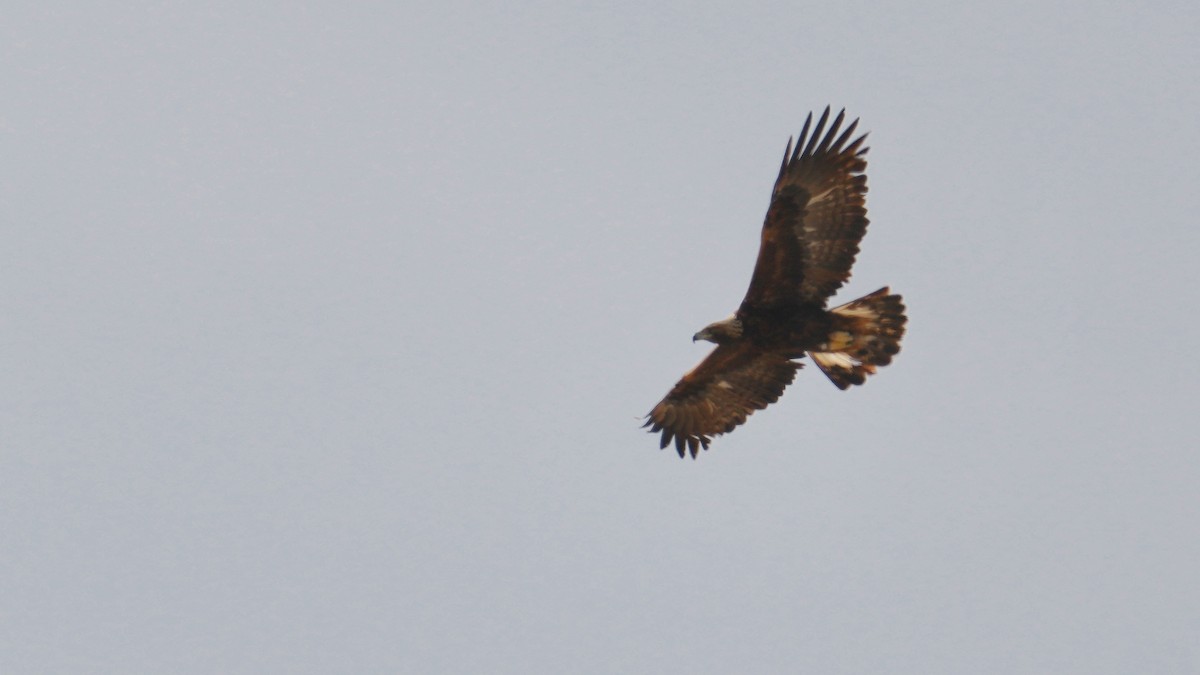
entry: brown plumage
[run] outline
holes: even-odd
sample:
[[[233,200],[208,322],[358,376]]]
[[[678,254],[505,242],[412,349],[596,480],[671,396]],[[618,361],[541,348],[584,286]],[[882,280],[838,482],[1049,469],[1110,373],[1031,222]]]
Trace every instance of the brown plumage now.
[[[666,397],[653,408],[643,426],[661,434],[661,448],[673,444],[681,457],[708,448],[713,436],[732,431],[753,413],[777,401],[803,364],[795,361],[807,353],[840,390],[862,382],[898,353],[906,319],[902,299],[885,288],[831,310],[825,310],[829,297],[847,281],[868,223],[864,204],[866,188],[865,133],[850,141],[859,121],[853,121],[838,135],[845,115],[843,109],[825,131],[831,110],[827,107],[810,135],[812,115],[807,118],[794,148],[789,140],[762,230],[759,254],[747,294],[734,316],[706,327],[692,338],[716,342],[717,347],[673,387]]]

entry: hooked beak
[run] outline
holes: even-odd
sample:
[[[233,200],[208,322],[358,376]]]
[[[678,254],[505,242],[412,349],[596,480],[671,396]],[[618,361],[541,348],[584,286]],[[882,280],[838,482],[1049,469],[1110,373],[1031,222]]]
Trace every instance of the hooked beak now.
[[[694,342],[708,338],[708,334],[706,330],[702,330],[702,331],[695,333],[692,338]]]

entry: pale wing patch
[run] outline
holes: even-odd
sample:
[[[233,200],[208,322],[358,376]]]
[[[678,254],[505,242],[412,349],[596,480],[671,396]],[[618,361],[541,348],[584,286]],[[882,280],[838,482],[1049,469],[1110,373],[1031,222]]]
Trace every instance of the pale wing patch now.
[[[819,366],[843,369],[852,369],[857,366],[861,365],[861,362],[855,359],[845,352],[811,352],[810,355]]]
[[[832,311],[837,314],[842,316],[849,317],[867,319],[874,319],[879,316],[869,305],[859,305],[849,304],[844,306],[836,308]]]
[[[829,198],[836,188],[838,186],[834,186],[818,194],[811,197],[808,202],[809,205],[815,205]]]

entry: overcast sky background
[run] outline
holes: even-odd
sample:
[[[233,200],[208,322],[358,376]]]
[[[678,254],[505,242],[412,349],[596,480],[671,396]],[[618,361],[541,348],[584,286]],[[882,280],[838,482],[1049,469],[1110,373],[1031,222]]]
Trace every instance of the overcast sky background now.
[[[0,671],[7,673],[649,672],[1186,673],[1200,672],[1200,429],[1197,380],[1200,180],[1200,6],[1195,3],[837,3],[532,3],[452,2],[344,7],[312,3],[24,3],[7,9],[0,30],[0,383]],[[640,418],[709,348],[689,336],[735,309],[747,286],[778,158],[809,110],[841,105],[869,131],[869,230],[844,301],[888,285],[905,296],[911,319],[901,355],[863,387],[843,393],[807,367],[780,401],[695,460],[682,460],[639,429]]]

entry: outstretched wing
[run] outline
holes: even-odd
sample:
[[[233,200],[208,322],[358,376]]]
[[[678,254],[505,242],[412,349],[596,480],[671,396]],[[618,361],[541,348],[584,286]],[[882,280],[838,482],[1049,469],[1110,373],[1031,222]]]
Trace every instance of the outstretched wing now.
[[[828,106],[809,136],[812,117],[810,112],[794,148],[789,140],[763,228],[758,259],[743,306],[766,307],[800,301],[823,304],[848,278],[868,223],[865,206],[866,181],[865,134],[849,141],[859,121],[854,121],[839,135],[839,130],[844,118],[844,109],[837,115],[826,133],[825,128],[830,112]]]
[[[719,345],[698,365],[681,379],[661,402],[651,410],[644,425],[654,432],[662,431],[660,449],[673,443],[681,458],[687,449],[695,459],[700,447],[707,449],[712,436],[730,432],[756,410],[763,409],[778,399],[803,364],[792,361],[786,354],[763,351],[744,343]]]

